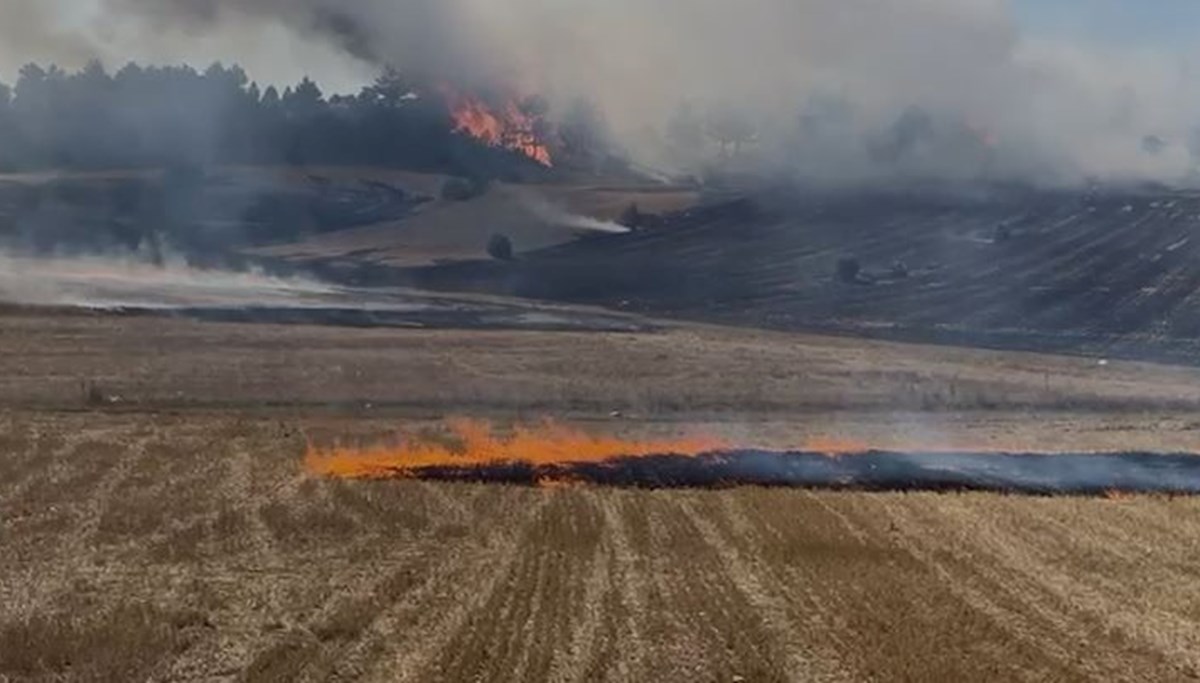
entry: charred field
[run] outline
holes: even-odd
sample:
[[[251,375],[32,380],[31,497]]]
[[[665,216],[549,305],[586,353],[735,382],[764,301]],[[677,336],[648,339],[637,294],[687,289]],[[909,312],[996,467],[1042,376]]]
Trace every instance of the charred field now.
[[[963,189],[818,192],[792,189],[749,193],[668,215],[640,231],[623,235],[602,235],[529,253],[518,264],[466,263],[408,271],[406,280],[431,288],[499,292],[535,298],[596,304],[656,315],[776,329],[817,331],[940,344],[1112,356],[1191,364],[1200,356],[1195,340],[1200,329],[1200,271],[1195,265],[1200,243],[1200,195],[1152,188],[1105,188],[1060,191],[989,187]],[[839,262],[853,263],[853,275],[839,274]]]
[[[428,466],[394,471],[393,477],[438,482],[465,482],[535,486],[599,486],[644,489],[727,489],[747,486],[869,492],[982,492],[1042,496],[1105,496],[1131,494],[1200,495],[1200,460],[1193,454],[1130,453],[1044,454],[873,451],[841,454],[739,450],[687,456],[667,454],[617,458],[595,463],[528,464],[518,463],[475,466]],[[385,479],[389,474],[384,470],[376,475]]]

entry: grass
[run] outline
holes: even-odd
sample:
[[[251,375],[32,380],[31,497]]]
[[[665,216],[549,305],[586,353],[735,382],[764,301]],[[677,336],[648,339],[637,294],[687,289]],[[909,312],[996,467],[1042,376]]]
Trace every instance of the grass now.
[[[359,412],[451,413],[456,411],[487,412],[624,414],[670,418],[675,415],[724,414],[766,416],[835,410],[936,412],[1006,410],[1120,412],[1200,410],[1200,370],[1122,362],[1098,366],[1094,360],[686,326],[655,334],[630,334],[361,330],[296,326],[210,325],[170,319],[15,314],[4,316],[5,338],[0,341],[0,376],[6,377],[0,407],[103,410],[317,408]],[[93,402],[74,377],[105,377],[101,394],[122,397],[119,403]]]

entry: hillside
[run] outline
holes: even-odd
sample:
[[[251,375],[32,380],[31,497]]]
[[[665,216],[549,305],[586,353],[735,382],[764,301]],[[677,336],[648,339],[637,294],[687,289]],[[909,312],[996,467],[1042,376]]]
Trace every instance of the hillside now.
[[[597,304],[662,315],[784,329],[825,330],[954,344],[1121,355],[1191,362],[1200,352],[1200,195],[1129,190],[1098,192],[1004,192],[952,195],[869,193],[834,195],[766,194],[674,215],[663,227],[625,235],[605,235],[532,253],[516,264],[480,263],[410,271],[409,282],[427,287],[476,290]],[[854,264],[852,276],[837,273],[845,260]]]
[[[418,266],[443,262],[487,258],[485,247],[490,236],[499,232],[509,237],[518,252],[552,247],[598,231],[620,229],[610,223],[633,202],[653,213],[683,210],[699,201],[697,190],[593,177],[546,184],[491,183],[480,196],[458,201],[442,199],[442,188],[450,176],[371,167],[226,167],[157,171],[117,170],[113,171],[0,175],[0,247],[35,253],[130,255],[154,261],[175,254],[200,265],[241,266],[259,262],[282,268],[300,267],[313,260],[392,266]]]

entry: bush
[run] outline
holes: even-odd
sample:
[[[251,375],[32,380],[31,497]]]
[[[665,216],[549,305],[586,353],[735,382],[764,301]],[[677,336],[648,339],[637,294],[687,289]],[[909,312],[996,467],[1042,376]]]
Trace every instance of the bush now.
[[[460,178],[448,178],[443,185],[441,191],[441,198],[448,201],[468,201],[485,193],[487,189],[487,183],[478,179]]]
[[[487,244],[487,253],[494,259],[504,261],[511,261],[514,257],[514,252],[511,240],[505,235],[497,233],[492,235]]]
[[[850,257],[843,257],[838,260],[836,267],[836,273],[838,280],[847,283],[858,283],[861,270],[861,265],[857,259]]]

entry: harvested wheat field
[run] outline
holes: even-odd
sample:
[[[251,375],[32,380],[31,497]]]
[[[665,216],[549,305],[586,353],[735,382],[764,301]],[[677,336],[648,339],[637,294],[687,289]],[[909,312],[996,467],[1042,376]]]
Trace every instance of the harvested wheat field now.
[[[1200,598],[1194,590],[1200,501],[1187,498],[1052,499],[969,494],[856,494],[777,489],[639,491],[593,488],[535,488],[394,481],[352,482],[308,478],[298,466],[306,444],[299,433],[277,419],[123,415],[109,417],[8,415],[3,422],[3,557],[0,675],[13,680],[780,680],[1181,679],[1200,673]]]
[[[17,313],[4,317],[0,442],[0,681],[366,681],[1179,680],[1200,675],[1200,596],[1194,589],[1200,550],[1200,499],[1162,496],[1036,497],[972,493],[866,493],[774,488],[638,490],[555,482],[554,487],[329,478],[304,466],[313,444],[380,444],[401,428],[432,430],[456,412],[507,424],[547,414],[593,432],[651,440],[703,433],[744,445],[855,444],[900,448],[930,443],[1050,450],[1200,449],[1193,372],[1171,367],[925,347],[688,326],[641,334],[365,330]]]

